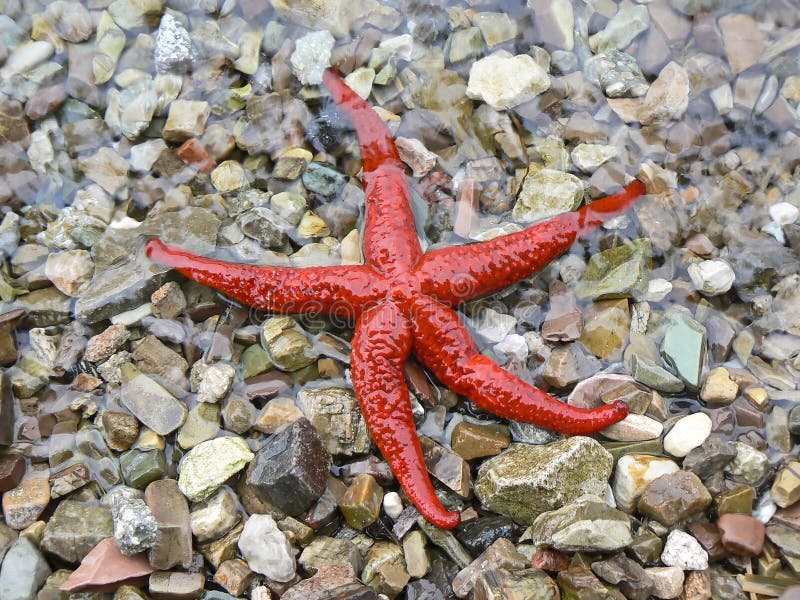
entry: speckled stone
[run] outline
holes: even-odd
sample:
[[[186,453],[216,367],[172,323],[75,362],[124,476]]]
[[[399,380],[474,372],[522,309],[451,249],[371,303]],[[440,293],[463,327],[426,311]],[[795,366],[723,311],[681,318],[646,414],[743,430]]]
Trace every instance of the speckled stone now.
[[[245,440],[237,437],[221,437],[203,442],[190,450],[181,463],[181,470],[178,482],[180,490],[190,501],[197,502],[204,500],[213,494],[222,483],[241,470],[252,460],[254,456]]]

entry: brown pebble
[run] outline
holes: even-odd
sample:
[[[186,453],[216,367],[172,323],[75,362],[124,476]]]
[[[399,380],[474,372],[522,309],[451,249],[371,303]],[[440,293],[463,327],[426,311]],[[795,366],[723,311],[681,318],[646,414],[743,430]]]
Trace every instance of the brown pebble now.
[[[198,138],[191,138],[182,144],[177,151],[178,156],[187,164],[205,173],[211,173],[217,165],[216,161],[209,155],[206,149]]]
[[[25,461],[20,455],[4,455],[0,457],[0,492],[5,492],[14,488],[20,483],[25,472]]]
[[[87,344],[84,355],[84,359],[89,362],[98,363],[105,361],[125,343],[129,339],[130,335],[124,325],[120,324],[110,326],[102,332],[90,338]]]
[[[139,422],[135,417],[127,413],[112,411],[104,411],[101,417],[101,423],[106,441],[111,448],[118,451],[124,451],[129,449],[136,440],[139,432]]]
[[[757,519],[749,515],[734,513],[728,513],[721,516],[717,523],[721,536],[722,543],[725,549],[734,554],[739,556],[754,557],[760,554],[764,544],[765,534],[765,525]]]
[[[165,479],[151,482],[145,490],[145,501],[156,519],[158,528],[157,542],[149,551],[150,564],[156,569],[165,570],[180,564],[186,568],[192,563],[192,537],[190,525],[190,515],[187,500],[181,493],[175,480],[171,479]]]
[[[203,573],[168,572],[167,571],[156,572],[151,574],[149,580],[149,593],[153,600],[187,600],[200,597],[203,591],[205,579]]]
[[[510,445],[510,435],[507,429],[496,426],[479,425],[462,421],[455,426],[452,435],[451,444],[452,450],[466,460],[497,455]]]
[[[553,572],[559,572],[565,570],[569,567],[570,559],[570,555],[563,552],[551,549],[542,549],[534,552],[531,562],[533,567],[541,570]]]
[[[241,596],[255,577],[255,573],[251,571],[248,565],[245,561],[238,559],[231,559],[221,563],[214,576],[214,581],[223,587],[230,594],[234,596]]]

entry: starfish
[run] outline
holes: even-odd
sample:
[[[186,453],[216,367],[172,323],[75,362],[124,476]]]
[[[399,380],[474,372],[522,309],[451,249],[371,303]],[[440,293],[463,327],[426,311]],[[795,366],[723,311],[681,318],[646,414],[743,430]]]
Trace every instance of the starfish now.
[[[175,269],[192,280],[216,288],[237,301],[265,311],[288,313],[314,312],[357,317],[352,345],[351,374],[354,389],[371,435],[409,499],[430,523],[450,530],[460,522],[459,512],[446,510],[437,497],[427,471],[416,430],[402,366],[412,352],[445,386],[499,417],[530,423],[564,434],[591,434],[623,419],[629,412],[623,401],[588,410],[570,406],[519,379],[479,352],[454,307],[472,298],[490,294],[532,275],[606,220],[627,210],[646,189],[638,179],[619,192],[521,231],[479,243],[443,248],[423,253],[415,229],[406,174],[390,132],[377,113],[332,70],[326,70],[323,80],[334,100],[353,122],[362,153],[366,211],[363,251],[366,265],[290,268],[234,264],[202,257],[151,238],[145,248],[149,259]]]

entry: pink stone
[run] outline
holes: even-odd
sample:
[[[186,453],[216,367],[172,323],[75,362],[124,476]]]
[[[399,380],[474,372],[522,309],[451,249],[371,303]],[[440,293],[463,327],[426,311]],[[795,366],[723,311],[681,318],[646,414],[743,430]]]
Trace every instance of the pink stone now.
[[[98,543],[85,557],[79,566],[59,588],[64,592],[71,592],[88,589],[100,591],[108,590],[113,591],[121,584],[131,580],[145,577],[154,571],[148,561],[145,553],[141,553],[131,556],[126,556],[121,553],[114,538],[106,538]]]
[[[476,219],[480,189],[475,180],[468,179],[459,187],[456,205],[456,211],[454,227],[454,233],[463,238],[468,238]]]

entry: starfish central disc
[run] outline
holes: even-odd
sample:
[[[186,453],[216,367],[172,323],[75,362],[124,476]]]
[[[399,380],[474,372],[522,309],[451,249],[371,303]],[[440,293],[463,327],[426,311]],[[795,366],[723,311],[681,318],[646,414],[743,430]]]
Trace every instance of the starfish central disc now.
[[[202,257],[152,239],[145,248],[151,260],[172,267],[190,279],[215,288],[245,304],[273,312],[300,312],[312,306],[315,312],[358,317],[352,347],[352,381],[370,433],[407,495],[427,520],[441,528],[453,528],[460,522],[459,512],[446,510],[437,497],[424,463],[402,367],[411,352],[445,385],[487,411],[504,418],[531,423],[565,434],[591,434],[623,419],[629,413],[626,404],[619,402],[590,410],[570,406],[527,384],[480,353],[453,307],[469,299],[496,292],[536,272],[606,220],[627,210],[646,190],[637,179],[620,192],[516,233],[475,244],[439,249],[423,255],[416,233],[407,179],[391,134],[373,109],[344,83],[335,71],[326,71],[323,81],[336,102],[352,120],[362,152],[366,211],[363,265],[295,269],[233,264]]]

